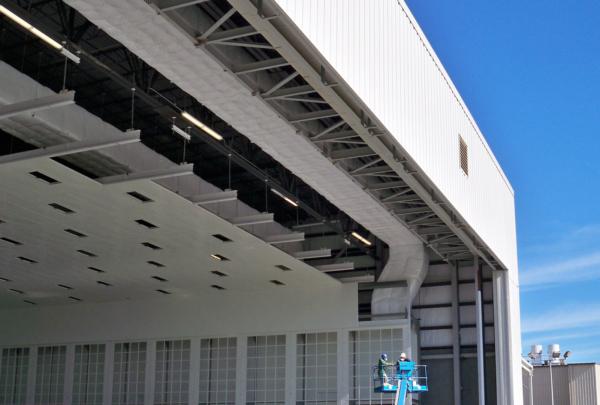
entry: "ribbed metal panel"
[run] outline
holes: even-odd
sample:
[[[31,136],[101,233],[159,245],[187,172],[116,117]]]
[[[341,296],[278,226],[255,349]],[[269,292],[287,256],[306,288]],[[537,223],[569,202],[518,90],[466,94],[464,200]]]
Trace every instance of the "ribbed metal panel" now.
[[[580,405],[598,405],[598,387],[597,383],[598,373],[597,374],[598,366],[594,365],[587,364],[583,365],[569,365],[570,403]]]
[[[408,9],[402,1],[392,0],[369,2],[358,0],[276,0],[279,5],[370,110],[384,125],[469,224],[490,247],[510,270],[517,270],[513,191],[476,124]],[[465,175],[460,166],[459,151],[459,136],[464,139],[468,147],[469,175]]]

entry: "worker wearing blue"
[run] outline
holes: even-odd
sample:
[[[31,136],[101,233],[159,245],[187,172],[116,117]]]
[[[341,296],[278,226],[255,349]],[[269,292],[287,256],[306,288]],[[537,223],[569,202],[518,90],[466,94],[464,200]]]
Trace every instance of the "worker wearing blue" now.
[[[380,379],[383,385],[387,385],[388,383],[388,377],[386,371],[386,367],[391,366],[394,364],[389,362],[388,361],[388,357],[386,353],[382,353],[378,362],[377,371],[378,369],[378,376]]]

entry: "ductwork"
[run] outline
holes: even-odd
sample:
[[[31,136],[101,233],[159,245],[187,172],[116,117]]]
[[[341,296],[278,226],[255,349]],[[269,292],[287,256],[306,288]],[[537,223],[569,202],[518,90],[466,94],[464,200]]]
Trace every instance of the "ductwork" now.
[[[263,100],[253,95],[252,91],[236,76],[222,67],[203,47],[198,47],[179,29],[158,13],[143,0],[65,0],[91,21],[218,115],[335,205],[386,243],[390,249],[390,258],[381,275],[382,280],[406,279],[409,283],[408,289],[378,290],[374,295],[372,311],[377,314],[388,313],[398,305],[407,308],[426,273],[427,259],[423,244],[383,206],[363,190],[360,185],[333,164],[305,138],[297,133],[295,128],[281,117]]]
[[[26,142],[39,147],[49,146],[74,141],[113,139],[123,135],[121,131],[77,105],[71,105],[30,114],[24,114],[0,120],[0,129]],[[78,167],[102,177],[117,174],[169,168],[177,165],[173,162],[140,143],[135,143],[91,152],[85,152],[67,156],[66,160]],[[4,105],[55,94],[52,90],[43,86],[4,62],[0,62],[0,75],[3,79],[3,85],[0,89],[0,104]],[[223,190],[194,175],[156,180],[161,185],[184,196],[215,193]],[[236,200],[207,205],[203,207],[224,218],[229,218],[254,215],[260,213],[240,201]],[[276,223],[266,223],[244,228],[262,238],[272,235],[291,233],[288,229]]]

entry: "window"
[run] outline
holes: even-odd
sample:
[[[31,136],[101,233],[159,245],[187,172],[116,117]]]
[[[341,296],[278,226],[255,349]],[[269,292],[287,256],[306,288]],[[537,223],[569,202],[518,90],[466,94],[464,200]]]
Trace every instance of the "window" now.
[[[64,384],[65,376],[66,346],[47,346],[38,348],[37,357],[35,392],[35,405],[58,405],[63,403]]]
[[[157,341],[156,346],[155,394],[154,401],[155,405],[180,405],[188,404],[189,380],[190,356],[190,340],[175,340],[173,341]]]
[[[0,366],[0,405],[20,405],[25,404],[26,398],[26,394],[29,354],[29,348],[7,348],[2,350],[2,362]]]
[[[323,333],[301,334],[297,335],[297,369],[296,376],[297,404],[305,404],[332,405],[337,403],[337,334],[333,332],[331,333]]]
[[[466,143],[463,138],[459,135],[459,152],[460,166],[465,175],[469,175],[468,147]]]
[[[72,405],[101,405],[102,401],[104,374],[105,344],[88,344],[86,345],[77,345],[75,348],[73,390]]]
[[[202,339],[200,345],[200,395],[199,404],[203,405],[218,404],[235,404],[236,382],[236,362],[237,342],[236,338],[216,338],[212,339]]]
[[[285,400],[285,350],[286,342],[285,335],[276,335],[272,336],[262,336],[248,337],[247,370],[247,404],[282,404]]]
[[[135,342],[133,343],[121,343],[115,344],[114,353],[113,387],[112,398],[112,404],[117,405],[144,405],[145,381],[146,353],[146,342]]]
[[[349,349],[350,357],[349,361],[350,369],[350,405],[356,405],[361,403],[378,404],[388,404],[390,400],[389,394],[384,395],[373,392],[372,369],[376,364],[382,352],[388,354],[388,361],[395,362],[403,350],[402,329],[376,329],[372,330],[363,330],[350,332],[349,341]]]

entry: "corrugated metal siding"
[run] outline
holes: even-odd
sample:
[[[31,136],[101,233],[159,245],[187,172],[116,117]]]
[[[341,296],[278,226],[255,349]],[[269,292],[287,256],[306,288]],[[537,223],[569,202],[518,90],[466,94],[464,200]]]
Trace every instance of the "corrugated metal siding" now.
[[[546,405],[551,404],[550,377],[550,367],[536,367],[534,370],[533,386],[534,400],[534,405]],[[570,405],[569,390],[568,370],[566,366],[554,366],[552,369],[552,375],[554,390],[554,405]]]
[[[597,366],[587,364],[583,365],[568,365],[569,373],[570,395],[571,404],[584,405],[598,405],[597,373]]]
[[[276,0],[280,6],[377,117],[459,212],[506,265],[512,270],[517,268],[514,214],[514,199],[511,187],[469,113],[404,3],[393,0],[367,2],[360,0]],[[469,177],[463,173],[459,164],[459,135],[466,141],[469,151]]]

